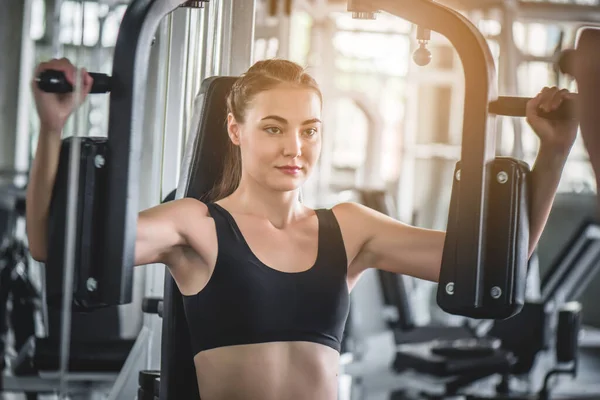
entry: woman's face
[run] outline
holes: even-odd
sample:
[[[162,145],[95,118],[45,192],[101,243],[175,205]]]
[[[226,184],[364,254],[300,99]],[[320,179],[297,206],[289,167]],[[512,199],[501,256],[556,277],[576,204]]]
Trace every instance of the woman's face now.
[[[244,123],[238,124],[231,114],[228,118],[228,126],[230,138],[234,144],[240,146],[243,174],[260,184],[277,191],[291,191],[300,187],[306,180],[319,158],[321,147],[321,101],[319,96],[314,90],[288,85],[280,85],[275,88],[262,92],[255,96],[246,109]]]

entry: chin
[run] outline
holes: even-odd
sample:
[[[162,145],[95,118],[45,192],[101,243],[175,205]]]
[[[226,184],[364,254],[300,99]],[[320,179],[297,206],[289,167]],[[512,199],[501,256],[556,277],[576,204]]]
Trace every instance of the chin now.
[[[279,184],[277,185],[269,185],[270,187],[276,191],[281,192],[288,192],[296,190],[300,188],[302,184]]]
[[[274,180],[267,182],[267,186],[274,190],[283,192],[292,191],[299,189],[302,185],[306,179],[302,178],[296,178],[280,179]]]

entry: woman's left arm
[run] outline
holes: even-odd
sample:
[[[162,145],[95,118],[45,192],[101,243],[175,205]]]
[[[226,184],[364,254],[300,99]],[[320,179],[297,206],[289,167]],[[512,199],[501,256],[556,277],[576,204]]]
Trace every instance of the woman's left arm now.
[[[533,99],[527,104],[527,121],[540,139],[539,151],[532,169],[530,179],[529,199],[530,221],[530,240],[529,255],[533,254],[548,219],[565,163],[577,135],[578,121],[574,119],[564,120],[550,120],[539,117],[536,110],[552,111],[558,108],[566,98],[576,100],[576,96],[565,89],[554,88],[545,88]]]
[[[347,203],[336,206],[340,216],[347,215],[350,237],[359,238],[360,249],[349,267],[349,275],[357,277],[365,268],[375,268],[411,276],[430,281],[438,281],[446,232],[414,227],[403,223],[359,204]],[[539,117],[536,111],[540,108],[549,111],[556,109],[565,98],[574,96],[565,90],[545,88],[540,94],[528,103],[527,120],[541,140],[540,149],[531,173],[530,188],[530,255],[532,254],[542,233],[550,212],[564,165],[577,133],[577,121],[551,121]]]

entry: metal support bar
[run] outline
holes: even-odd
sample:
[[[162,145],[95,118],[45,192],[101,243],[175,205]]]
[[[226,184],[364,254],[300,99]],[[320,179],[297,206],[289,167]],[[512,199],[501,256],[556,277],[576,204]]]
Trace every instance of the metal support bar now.
[[[518,76],[519,56],[521,53],[515,43],[513,31],[516,9],[509,4],[504,7],[502,14],[502,28],[499,40],[501,55],[499,65],[501,69],[500,78],[502,86],[502,90],[508,93],[518,94],[517,90],[518,86]],[[514,118],[511,121],[514,131],[514,144],[510,154],[516,158],[522,159],[524,155],[521,121]],[[502,130],[499,134],[502,135]]]
[[[150,334],[148,327],[143,327],[138,336],[114,384],[106,400],[117,400],[132,396],[126,389],[128,384],[131,385],[131,380],[137,383],[137,373],[147,356],[147,344]]]
[[[485,206],[488,189],[486,183],[487,165],[494,156],[495,147],[494,132],[494,118],[488,115],[488,103],[496,98],[496,73],[493,58],[485,39],[479,30],[464,16],[458,12],[430,0],[361,0],[359,5],[370,6],[372,11],[381,10],[405,19],[423,28],[438,32],[447,38],[457,51],[462,62],[465,79],[465,94],[461,159],[463,163],[460,189],[458,210],[461,220],[455,264],[461,266],[460,274],[455,271],[440,271],[440,287],[454,281],[454,295],[447,299],[450,303],[468,304],[472,307],[482,306],[483,264]]]
[[[133,0],[128,7],[122,20],[115,49],[112,75],[113,79],[113,86],[110,97],[110,110],[108,128],[108,142],[109,160],[107,164],[107,172],[108,178],[106,196],[102,203],[110,206],[110,212],[106,212],[103,247],[104,255],[97,268],[98,281],[104,283],[98,288],[101,299],[108,304],[123,304],[131,302],[135,239],[138,207],[138,199],[142,134],[146,86],[151,43],[158,26],[163,17],[180,5],[183,0]]]
[[[542,297],[545,303],[553,303],[557,308],[566,302],[576,300],[586,288],[598,271],[600,255],[600,227],[595,224],[590,224],[583,227],[569,242],[555,265],[553,265],[551,274],[543,281]]]
[[[39,376],[2,376],[3,384],[2,391],[5,393],[23,393],[27,392],[40,393],[56,393],[60,385],[60,378],[58,374],[54,373],[50,374],[41,372]],[[112,373],[69,373],[65,378],[69,383],[69,387],[70,395],[87,394],[96,389],[106,390],[115,380],[117,375]]]
[[[253,60],[253,49],[255,30],[255,18],[256,12],[255,1],[243,0],[220,0],[223,4],[223,20],[221,30],[221,53],[219,75],[226,76],[236,76],[240,75],[248,69]]]
[[[342,92],[340,97],[350,97],[358,109],[362,111],[367,120],[367,140],[363,165],[359,170],[357,182],[357,186],[362,189],[381,189],[385,186],[382,177],[382,159],[381,155],[383,150],[383,133],[382,124],[377,113],[377,107],[364,99],[360,92],[352,92],[346,93]]]
[[[552,64],[556,62],[557,62],[557,58],[553,55],[547,56],[538,56],[530,54],[520,53],[516,56],[518,64],[519,63],[545,63]]]
[[[0,168],[12,167],[14,163],[15,151],[17,121],[19,105],[23,102],[19,99],[25,96],[26,92],[18,90],[22,88],[21,81],[27,81],[27,76],[20,75],[20,63],[22,58],[21,54],[22,48],[21,43],[27,41],[26,37],[22,36],[25,31],[23,27],[25,15],[26,2],[22,1],[6,3],[0,16],[0,45],[3,55],[2,67],[0,71],[0,119],[4,128],[0,132]]]

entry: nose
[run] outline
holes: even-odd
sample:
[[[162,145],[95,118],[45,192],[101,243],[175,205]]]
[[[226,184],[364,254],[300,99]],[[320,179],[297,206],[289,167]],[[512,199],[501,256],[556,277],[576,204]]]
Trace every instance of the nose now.
[[[300,135],[295,132],[284,138],[284,143],[283,152],[284,156],[294,158],[299,157],[302,153],[302,141]]]

